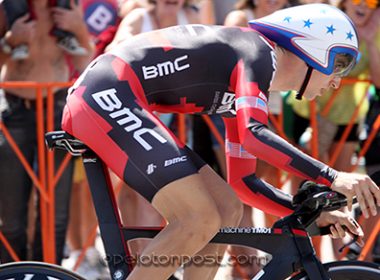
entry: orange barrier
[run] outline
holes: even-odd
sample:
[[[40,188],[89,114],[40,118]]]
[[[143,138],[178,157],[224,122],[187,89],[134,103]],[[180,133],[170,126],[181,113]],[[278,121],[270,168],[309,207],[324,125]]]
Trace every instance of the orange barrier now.
[[[10,134],[4,123],[0,122],[0,127],[6,139],[24,167],[38,191],[41,197],[40,203],[41,225],[41,229],[43,249],[43,257],[45,262],[55,263],[55,219],[54,215],[55,211],[54,192],[55,186],[70,158],[69,154],[59,168],[56,174],[54,170],[54,156],[53,152],[46,152],[44,137],[45,132],[54,130],[54,106],[53,89],[67,87],[72,83],[54,82],[48,83],[26,82],[5,82],[0,84],[0,87],[4,89],[13,88],[31,88],[35,90],[36,110],[36,124],[37,122],[36,132],[37,138],[38,174],[34,172]],[[3,235],[1,234],[1,240],[15,261],[19,260],[11,248]],[[44,107],[44,97],[46,97],[46,113]],[[46,126],[45,128],[44,115],[46,115]]]
[[[368,238],[366,242],[364,247],[362,249],[360,254],[358,258],[358,260],[365,260],[375,242],[379,232],[380,232],[380,219],[379,219],[376,224],[372,232]]]
[[[1,242],[5,247],[15,262],[16,261],[20,261],[19,257],[17,255],[14,251],[12,247],[11,246],[8,241],[2,233],[1,231],[0,234],[0,240]]]

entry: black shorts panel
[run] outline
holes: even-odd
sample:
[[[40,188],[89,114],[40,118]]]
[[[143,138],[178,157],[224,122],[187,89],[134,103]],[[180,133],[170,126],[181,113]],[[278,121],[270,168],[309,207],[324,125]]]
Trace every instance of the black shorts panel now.
[[[68,105],[75,116],[71,122],[78,126],[77,122],[86,121],[81,127],[91,131],[88,133],[72,131],[73,135],[77,137],[94,150],[119,177],[123,178],[126,183],[150,201],[159,190],[169,183],[181,178],[197,173],[205,164],[197,155],[181,142],[177,138],[159,119],[150,109],[145,99],[138,79],[130,66],[113,55],[107,55],[100,58],[89,67],[72,94],[75,98],[68,98]],[[107,145],[115,147],[122,152],[109,155],[111,149]],[[97,129],[96,139],[92,136],[86,136],[92,133],[91,129]],[[92,115],[88,118],[80,118],[81,114]],[[81,99],[79,104],[71,101]]]

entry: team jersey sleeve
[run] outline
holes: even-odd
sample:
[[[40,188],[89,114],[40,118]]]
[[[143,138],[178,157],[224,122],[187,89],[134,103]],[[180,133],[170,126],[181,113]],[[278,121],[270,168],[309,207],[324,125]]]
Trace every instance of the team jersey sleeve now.
[[[227,178],[228,182],[233,188],[241,200],[246,204],[276,216],[281,217],[285,216],[291,213],[293,209],[291,203],[292,197],[261,180],[255,176],[256,164],[256,157],[245,150],[239,142],[239,138],[236,118],[225,118],[224,121],[226,129],[226,150],[227,172]]]
[[[266,92],[268,88],[261,90],[259,84],[255,80],[255,74],[251,69],[247,69],[243,62],[239,62],[236,68],[235,92],[236,96],[235,105],[239,140],[245,150],[251,154],[263,160],[276,167],[284,170],[300,177],[306,179],[330,186],[336,177],[338,172],[323,163],[307,155],[268,129],[267,125],[268,121],[268,102]]]

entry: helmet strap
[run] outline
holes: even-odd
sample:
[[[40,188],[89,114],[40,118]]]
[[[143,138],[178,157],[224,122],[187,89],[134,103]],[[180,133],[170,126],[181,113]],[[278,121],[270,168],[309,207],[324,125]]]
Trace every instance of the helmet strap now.
[[[303,82],[300,89],[297,94],[295,98],[298,100],[302,100],[302,97],[310,80],[312,74],[313,68],[310,66],[308,66],[308,69]]]

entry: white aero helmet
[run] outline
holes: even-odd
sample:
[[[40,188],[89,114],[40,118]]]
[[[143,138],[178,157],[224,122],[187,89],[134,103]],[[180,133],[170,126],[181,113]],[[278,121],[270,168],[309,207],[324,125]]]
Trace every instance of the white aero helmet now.
[[[290,51],[306,62],[307,65],[327,75],[334,73],[343,76],[347,74],[354,67],[359,55],[357,33],[353,24],[346,14],[337,8],[333,6],[325,4],[307,4],[299,6],[283,9],[276,12],[265,17],[255,20],[249,22],[250,27],[258,31],[268,38],[276,43],[280,46]]]

